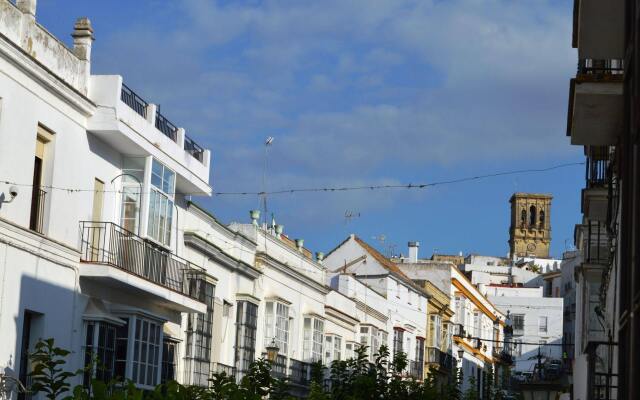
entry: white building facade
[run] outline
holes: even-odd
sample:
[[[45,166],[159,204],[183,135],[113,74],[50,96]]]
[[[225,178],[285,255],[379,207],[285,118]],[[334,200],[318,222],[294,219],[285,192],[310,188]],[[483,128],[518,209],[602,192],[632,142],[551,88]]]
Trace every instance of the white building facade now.
[[[54,338],[58,346],[72,351],[68,361],[70,371],[87,365],[87,355],[96,354],[106,366],[76,378],[76,383],[94,377],[107,380],[117,376],[131,380],[142,388],[151,388],[184,368],[176,344],[185,342],[184,315],[207,313],[217,280],[201,267],[179,256],[178,220],[186,211],[185,195],[209,195],[209,151],[200,147],[148,103],[124,86],[120,76],[95,76],[90,74],[93,33],[89,19],[81,18],[74,24],[74,46],[70,49],[35,22],[36,0],[19,0],[16,5],[4,0],[0,2],[0,95],[3,107],[0,113],[0,174],[4,183],[0,184],[0,271],[1,277],[0,334],[7,345],[0,348],[0,363],[4,370],[25,381],[30,368],[27,356],[39,338]]]

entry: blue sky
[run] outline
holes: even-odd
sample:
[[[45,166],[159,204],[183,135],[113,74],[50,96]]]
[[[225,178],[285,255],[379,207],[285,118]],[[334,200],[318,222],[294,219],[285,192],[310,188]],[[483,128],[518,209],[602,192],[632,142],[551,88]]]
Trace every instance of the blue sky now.
[[[68,41],[75,17],[87,16],[92,20],[96,36],[92,56],[94,73],[123,75],[126,83],[147,100],[161,105],[163,113],[213,153],[212,183],[216,192],[262,190],[264,141],[267,136],[275,137],[268,160],[268,189],[397,183],[419,183],[501,171],[544,167],[583,160],[579,147],[570,146],[565,131],[569,79],[575,70],[576,56],[571,46],[572,1],[450,0],[379,0],[267,1],[143,0],[133,1],[40,0],[37,19],[55,35]],[[269,197],[269,208],[291,237],[304,238],[307,248],[328,251],[352,232],[379,246],[373,236],[386,236],[385,246],[396,245],[396,251],[406,253],[406,241],[420,240],[421,254],[469,252],[503,255],[508,251],[509,197],[515,191],[546,192],[554,195],[552,214],[552,253],[558,257],[573,239],[573,227],[580,219],[580,190],[585,175],[582,165],[545,173],[494,178],[418,191],[403,190],[284,195]],[[248,210],[260,205],[256,197],[217,197],[197,200],[224,221],[248,221]],[[348,210],[361,216],[346,222],[344,215]]]

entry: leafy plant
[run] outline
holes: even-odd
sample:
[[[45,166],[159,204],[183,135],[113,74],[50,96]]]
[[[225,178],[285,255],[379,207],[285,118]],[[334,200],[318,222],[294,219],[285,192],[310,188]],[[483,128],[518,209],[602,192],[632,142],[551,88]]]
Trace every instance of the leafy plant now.
[[[35,346],[35,351],[28,356],[32,366],[32,370],[29,374],[32,381],[30,388],[30,392],[40,392],[44,393],[46,398],[54,400],[71,390],[69,379],[77,375],[77,373],[65,371],[63,367],[66,363],[65,357],[71,353],[69,351],[55,346],[53,337],[48,339],[38,341]]]

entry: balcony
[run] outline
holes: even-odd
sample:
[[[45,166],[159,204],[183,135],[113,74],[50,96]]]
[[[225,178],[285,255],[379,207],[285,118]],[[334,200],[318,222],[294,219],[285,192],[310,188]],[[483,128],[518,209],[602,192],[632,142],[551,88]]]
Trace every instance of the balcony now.
[[[583,263],[590,265],[608,266],[611,259],[611,245],[609,235],[606,224],[598,221],[586,221],[588,222],[576,226],[575,241],[578,248],[581,252],[583,257]]]
[[[408,364],[408,373],[409,377],[413,378],[416,380],[421,381],[423,378],[424,366],[422,362],[420,361],[409,361]]]
[[[200,298],[204,294],[201,289],[204,278],[203,271],[195,268],[188,262],[158,247],[117,225],[109,222],[81,222],[80,227],[81,276],[85,279],[95,280],[102,285],[130,290],[144,299],[181,312],[206,312],[206,306]]]
[[[590,146],[586,148],[587,157],[586,160],[586,182],[585,189],[582,190],[582,213],[590,220],[603,222],[607,220],[609,189],[610,172],[609,151],[609,147],[592,147]]]
[[[204,148],[186,135],[185,129],[181,128],[160,111],[160,107],[148,101],[122,82],[121,76],[92,75],[91,79],[89,97],[97,106],[96,113],[88,119],[88,130],[91,134],[123,154],[142,157],[153,156],[176,172],[176,187],[179,192],[208,195],[212,192],[209,183],[210,151]]]
[[[213,362],[211,366],[211,370],[212,374],[224,374],[227,376],[236,378],[236,371],[235,367],[221,363],[217,362]]]
[[[289,370],[289,382],[292,384],[302,386],[309,386],[311,377],[311,364],[294,359],[290,359]]]
[[[567,121],[567,135],[571,137],[571,143],[575,145],[606,146],[615,145],[622,129],[623,113],[623,69],[622,60],[602,60],[584,59],[580,61],[577,75],[570,83],[570,91]]]
[[[573,47],[578,49],[578,55],[580,59],[620,59],[624,57],[625,0],[574,0],[573,33]]]
[[[432,347],[427,347],[426,356],[426,363],[430,365],[438,367],[441,371],[450,371],[453,367],[454,363],[453,356],[447,353],[442,351],[438,348]]]

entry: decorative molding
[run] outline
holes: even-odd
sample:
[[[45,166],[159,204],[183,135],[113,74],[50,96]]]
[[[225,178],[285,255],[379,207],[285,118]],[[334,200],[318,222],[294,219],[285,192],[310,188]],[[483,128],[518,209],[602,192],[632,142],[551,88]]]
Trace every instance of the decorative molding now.
[[[218,263],[222,266],[234,272],[237,272],[252,279],[258,278],[262,273],[254,267],[229,255],[217,246],[194,232],[185,232],[183,238],[185,245],[195,249]]]
[[[288,275],[294,279],[303,283],[309,287],[325,295],[330,292],[330,288],[324,284],[320,283],[291,267],[275,259],[269,255],[263,252],[258,252],[256,255],[256,261],[259,261],[272,268],[278,271]]]

